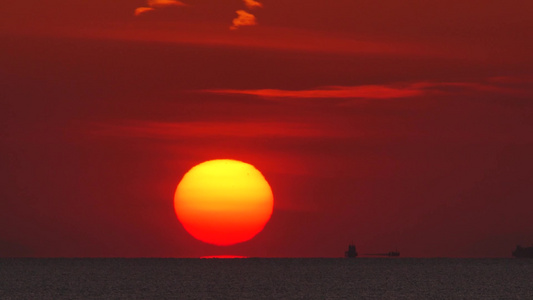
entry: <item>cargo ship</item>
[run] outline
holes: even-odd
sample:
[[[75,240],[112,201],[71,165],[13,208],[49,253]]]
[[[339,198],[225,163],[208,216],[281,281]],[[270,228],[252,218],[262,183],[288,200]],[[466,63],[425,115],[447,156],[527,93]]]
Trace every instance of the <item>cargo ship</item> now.
[[[400,256],[400,252],[397,250],[395,251],[391,251],[386,254],[386,256],[393,257],[398,257]]]
[[[523,247],[519,245],[519,246],[515,247],[517,248],[512,252],[512,256],[518,258],[533,258],[533,246],[529,247]]]
[[[358,254],[356,250],[356,246],[353,244],[349,244],[348,249],[349,250],[345,251],[345,257],[348,258],[354,258],[358,256]]]
[[[381,256],[394,257],[398,257],[400,256],[400,252],[397,250],[395,251],[391,251],[387,253],[376,253],[364,254],[362,255],[371,256]]]

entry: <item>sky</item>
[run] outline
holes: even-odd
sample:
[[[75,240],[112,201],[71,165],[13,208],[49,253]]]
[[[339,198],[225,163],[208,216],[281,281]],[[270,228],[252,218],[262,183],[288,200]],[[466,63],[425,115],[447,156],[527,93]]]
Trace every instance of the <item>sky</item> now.
[[[404,257],[510,257],[515,245],[533,245],[533,35],[532,2],[525,0],[403,0],[260,1],[222,0],[53,0],[47,1],[27,0],[2,3],[0,15],[0,257],[195,257],[221,255],[272,257],[342,257],[350,241],[355,243],[360,254],[399,250]],[[253,164],[270,183],[274,196],[274,211],[264,230],[248,242],[225,247],[206,244],[191,237],[175,217],[173,199],[176,186],[185,173],[197,163],[226,157]]]

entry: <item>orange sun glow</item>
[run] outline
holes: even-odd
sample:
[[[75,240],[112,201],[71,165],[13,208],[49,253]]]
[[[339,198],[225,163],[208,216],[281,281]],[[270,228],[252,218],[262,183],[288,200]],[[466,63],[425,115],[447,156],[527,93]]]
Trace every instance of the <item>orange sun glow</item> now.
[[[247,241],[251,239],[262,230],[270,218],[273,210],[273,196],[271,188],[263,176],[254,166],[240,161],[225,159],[220,159],[204,162],[195,166],[186,173],[178,185],[175,193],[174,204],[176,215],[184,227],[193,237],[204,242],[217,245],[230,245]]]

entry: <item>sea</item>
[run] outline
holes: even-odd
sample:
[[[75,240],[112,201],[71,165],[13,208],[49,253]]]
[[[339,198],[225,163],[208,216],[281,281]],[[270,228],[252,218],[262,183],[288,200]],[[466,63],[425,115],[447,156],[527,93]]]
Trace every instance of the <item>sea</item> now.
[[[409,258],[257,258],[222,259],[138,258],[0,258],[0,299],[533,299],[533,259],[513,259],[509,258],[491,259]]]

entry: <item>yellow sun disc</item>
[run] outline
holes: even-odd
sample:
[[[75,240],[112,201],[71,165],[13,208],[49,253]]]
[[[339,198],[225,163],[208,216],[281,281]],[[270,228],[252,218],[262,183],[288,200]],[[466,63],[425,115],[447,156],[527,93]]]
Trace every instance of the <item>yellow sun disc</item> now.
[[[249,240],[262,230],[270,218],[273,210],[273,196],[271,188],[261,173],[252,165],[239,161],[227,159],[220,159],[205,162],[197,165],[188,171],[177,186],[174,199],[175,212],[179,220],[184,227],[193,237],[204,242],[217,245],[231,245]]]

